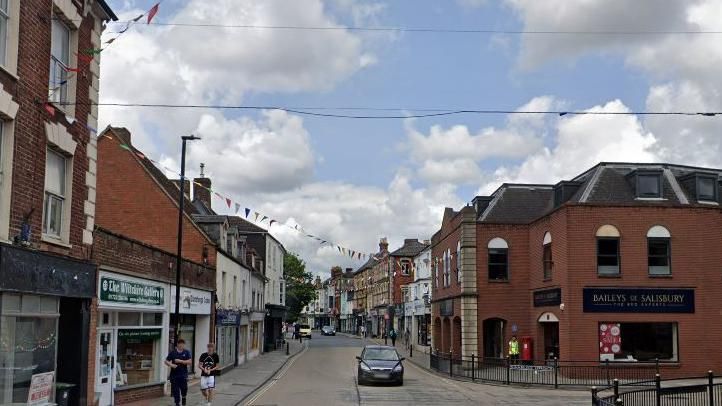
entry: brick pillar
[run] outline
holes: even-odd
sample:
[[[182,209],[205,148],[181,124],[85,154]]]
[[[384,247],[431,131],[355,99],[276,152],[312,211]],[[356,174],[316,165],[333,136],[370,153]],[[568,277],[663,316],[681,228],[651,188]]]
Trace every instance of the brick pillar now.
[[[461,334],[461,352],[463,356],[469,357],[473,354],[479,356],[479,348],[478,308],[477,287],[477,250],[475,212],[474,210],[462,210],[463,216],[463,220],[460,232],[461,254],[461,263],[460,270],[462,277],[462,284],[461,288],[462,296],[460,300]]]

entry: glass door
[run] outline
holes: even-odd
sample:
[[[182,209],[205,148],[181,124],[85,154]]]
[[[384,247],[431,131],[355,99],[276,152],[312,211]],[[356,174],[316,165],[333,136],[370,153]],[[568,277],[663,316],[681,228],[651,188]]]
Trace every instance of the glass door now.
[[[98,329],[97,356],[97,363],[96,392],[100,393],[100,406],[109,406],[113,405],[113,391],[115,363],[115,348],[113,330],[108,330]]]

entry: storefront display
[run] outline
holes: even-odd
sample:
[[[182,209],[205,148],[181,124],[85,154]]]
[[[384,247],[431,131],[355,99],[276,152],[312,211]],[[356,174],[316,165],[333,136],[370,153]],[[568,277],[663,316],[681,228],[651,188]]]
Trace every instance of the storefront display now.
[[[56,365],[56,359],[59,311],[57,298],[47,296],[23,295],[3,293],[1,297],[0,320],[0,365],[4,366],[0,370],[0,404],[25,403],[28,398],[28,393],[31,381],[33,375],[55,371]]]
[[[98,323],[96,365],[96,392],[101,393],[100,406],[113,405],[116,392],[134,388],[138,385],[163,384],[165,380],[162,362],[165,349],[163,345],[168,336],[167,324],[169,317],[166,309],[168,302],[168,285],[148,280],[107,272],[101,272],[98,282]]]
[[[237,311],[224,309],[217,309],[216,316],[216,352],[218,353],[221,367],[224,368],[233,366],[237,364],[238,332],[238,326],[240,322],[240,315]]]
[[[677,333],[678,327],[677,322],[632,322],[626,322],[616,323],[604,322],[599,324],[599,341],[600,361],[624,361],[628,362],[647,361],[677,361],[678,347]]]

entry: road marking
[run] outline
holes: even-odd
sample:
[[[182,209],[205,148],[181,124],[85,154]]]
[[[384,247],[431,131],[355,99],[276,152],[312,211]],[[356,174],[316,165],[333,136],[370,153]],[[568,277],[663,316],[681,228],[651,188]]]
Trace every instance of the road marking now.
[[[309,345],[305,345],[303,350],[299,353],[298,353],[289,361],[286,364],[273,378],[262,387],[258,391],[254,396],[245,403],[245,406],[251,406],[257,400],[261,397],[279,380],[280,380],[295,362],[298,359],[309,349]]]

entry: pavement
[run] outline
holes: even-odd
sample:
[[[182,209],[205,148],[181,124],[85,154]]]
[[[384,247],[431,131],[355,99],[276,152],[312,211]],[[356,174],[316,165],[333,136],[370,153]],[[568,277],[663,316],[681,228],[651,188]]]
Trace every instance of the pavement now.
[[[257,389],[265,384],[290,360],[299,354],[306,348],[308,341],[304,339],[303,344],[289,338],[289,357],[284,350],[279,350],[265,353],[233,369],[223,373],[216,381],[216,391],[213,406],[232,406],[241,405],[245,399]],[[199,382],[196,380],[189,385],[187,401],[189,406],[206,405],[205,401],[200,393]],[[173,405],[173,399],[169,397],[147,400],[127,404],[131,406],[142,406]]]
[[[407,357],[405,364],[404,385],[391,387],[385,386],[358,386],[356,380],[357,363],[355,359],[365,344],[377,344],[379,341],[340,334],[334,337],[323,337],[314,333],[314,339],[307,341],[308,347],[298,356],[290,360],[268,381],[241,404],[245,406],[270,406],[291,405],[295,406],[340,405],[382,405],[386,406],[407,405],[499,405],[532,406],[589,405],[592,396],[586,391],[569,391],[535,388],[522,388],[478,384],[453,380],[428,370],[428,355],[415,351],[413,357],[408,357],[401,344],[397,342],[400,352]]]

